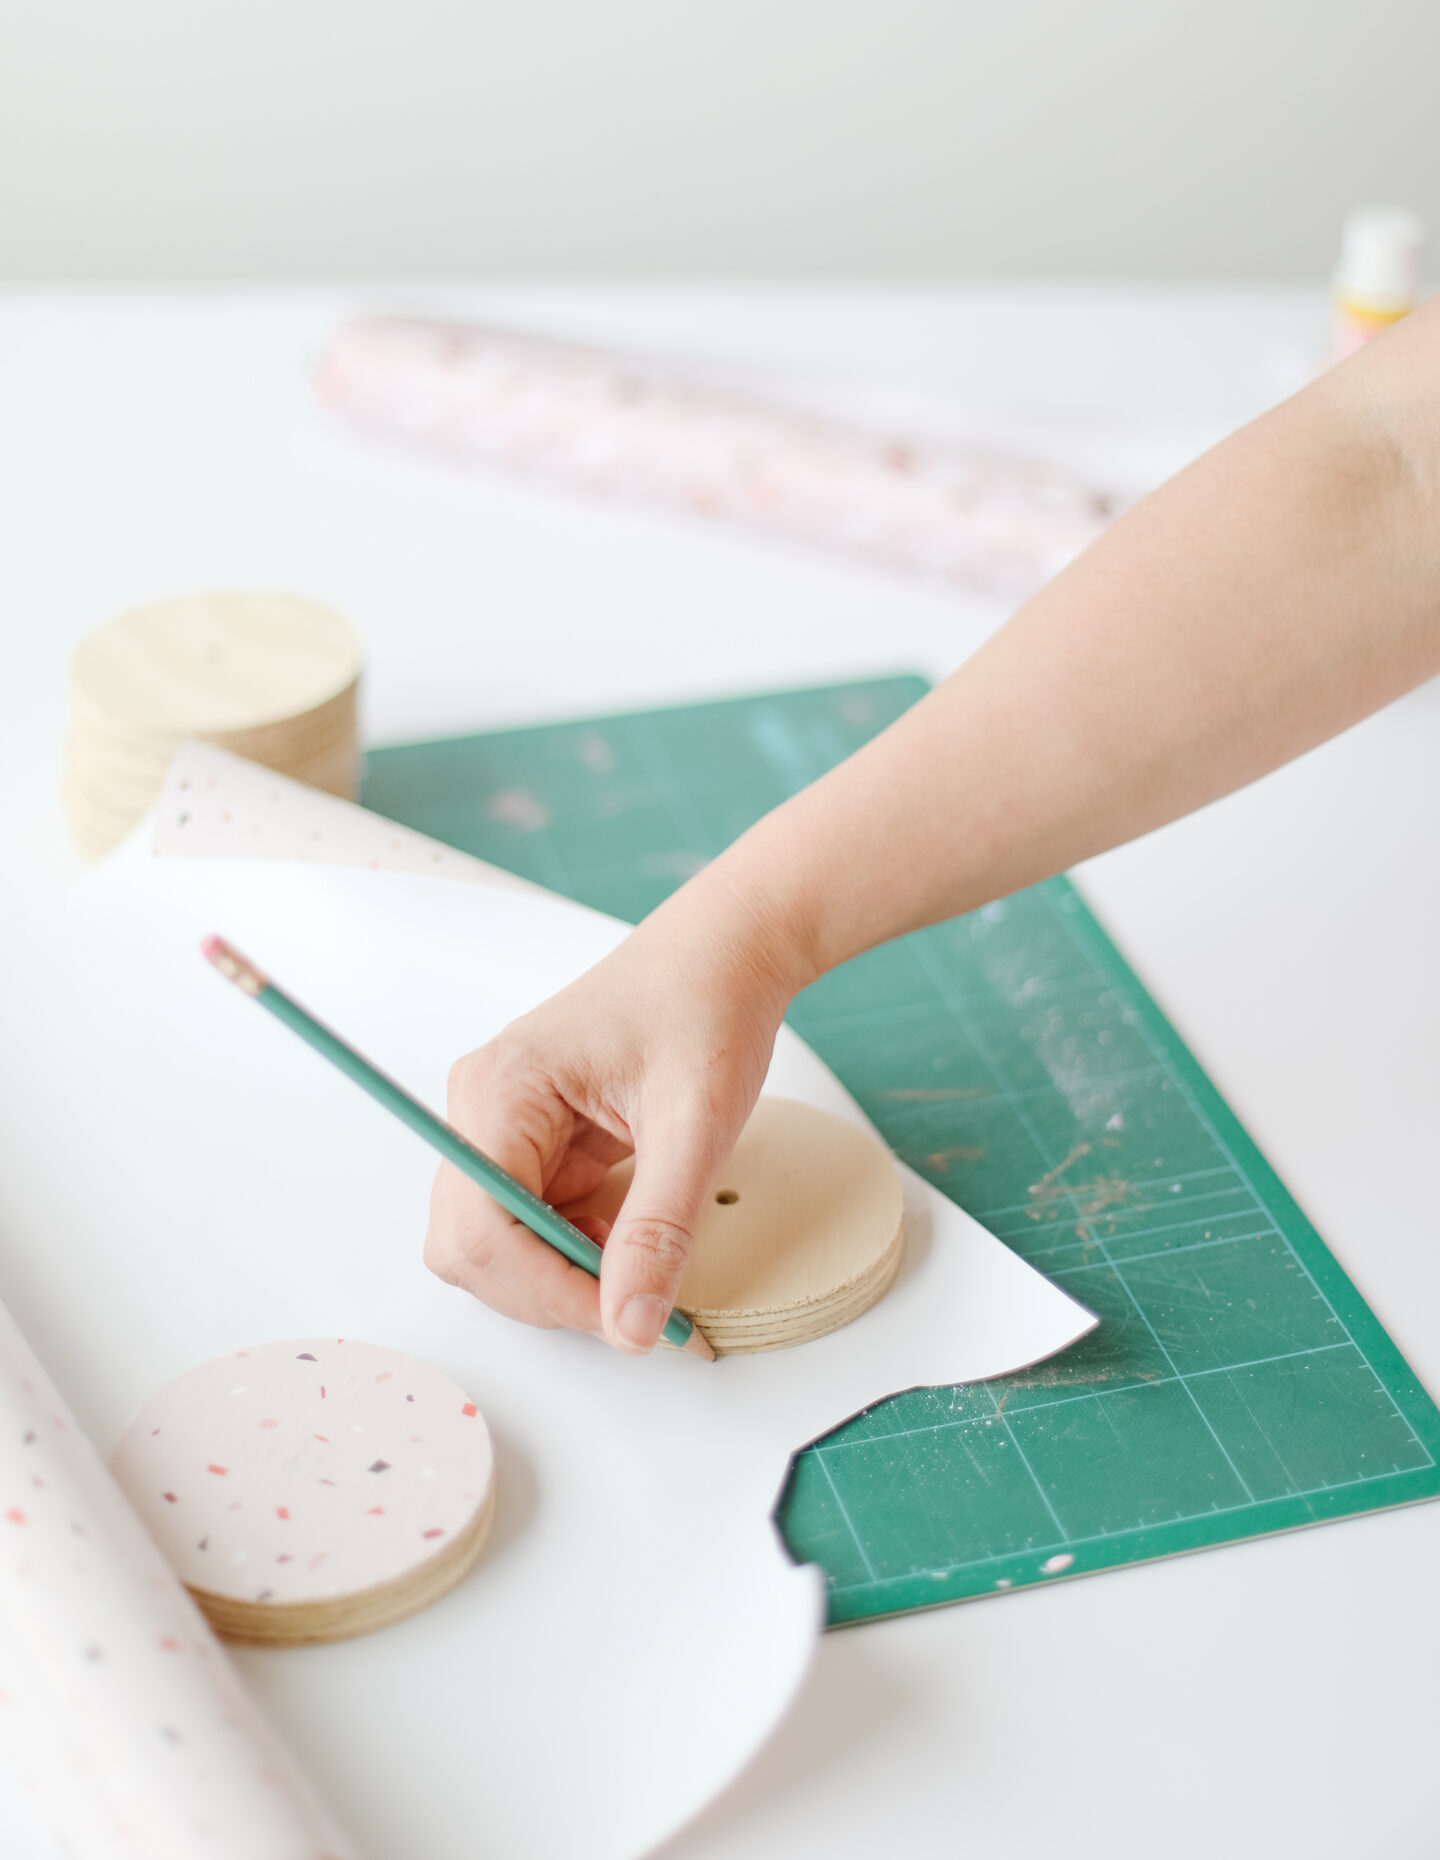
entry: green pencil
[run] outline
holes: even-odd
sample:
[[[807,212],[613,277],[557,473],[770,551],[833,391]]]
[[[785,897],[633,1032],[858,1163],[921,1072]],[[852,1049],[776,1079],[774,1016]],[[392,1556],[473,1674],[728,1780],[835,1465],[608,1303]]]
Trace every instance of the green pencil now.
[[[531,1231],[593,1277],[599,1277],[603,1249],[486,1155],[297,1003],[218,936],[208,936],[201,944],[202,953],[225,977],[258,1002],[495,1199]],[[671,1313],[661,1335],[674,1346],[710,1361],[715,1353],[691,1320],[678,1310]]]

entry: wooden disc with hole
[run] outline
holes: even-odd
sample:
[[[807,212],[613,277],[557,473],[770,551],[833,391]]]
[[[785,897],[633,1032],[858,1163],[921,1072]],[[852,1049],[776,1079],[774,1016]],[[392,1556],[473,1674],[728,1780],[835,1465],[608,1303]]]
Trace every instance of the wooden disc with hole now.
[[[476,1563],[495,1509],[495,1457],[485,1421],[464,1391],[434,1368],[382,1346],[325,1338],[265,1344],[208,1362],[177,1378],[146,1402],[124,1433],[111,1463],[119,1483],[216,1631],[229,1640],[272,1645],[315,1644],[364,1634],[411,1615],[449,1592]]]
[[[156,798],[175,748],[188,738],[204,739],[301,782],[353,799],[359,763],[356,702],[361,659],[357,638],[343,617],[320,605],[287,595],[236,591],[191,595],[132,610],[99,628],[82,643],[72,659],[64,795],[72,836],[83,852],[97,855],[119,840]]]
[[[766,1096],[760,1100],[703,1208],[678,1301],[720,1355],[778,1350],[816,1339],[853,1321],[874,1305],[893,1282],[902,1257],[904,1209],[900,1177],[890,1154],[870,1132],[804,1103]],[[575,1209],[613,1220],[629,1184],[633,1164],[626,1160],[611,1171],[603,1188]]]

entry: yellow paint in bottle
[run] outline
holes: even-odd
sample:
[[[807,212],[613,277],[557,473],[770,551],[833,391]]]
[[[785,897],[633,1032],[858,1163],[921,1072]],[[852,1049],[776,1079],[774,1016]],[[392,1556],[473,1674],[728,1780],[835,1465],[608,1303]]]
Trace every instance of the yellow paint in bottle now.
[[[1333,279],[1330,349],[1332,362],[1345,359],[1414,309],[1420,297],[1419,265],[1425,234],[1419,217],[1405,208],[1369,207],[1352,211],[1344,222],[1341,256]]]

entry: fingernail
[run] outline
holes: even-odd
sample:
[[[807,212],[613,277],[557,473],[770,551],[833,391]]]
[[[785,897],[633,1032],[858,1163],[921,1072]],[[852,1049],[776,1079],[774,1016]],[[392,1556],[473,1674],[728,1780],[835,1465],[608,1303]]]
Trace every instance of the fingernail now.
[[[668,1315],[668,1304],[659,1295],[632,1295],[621,1308],[616,1321],[616,1330],[622,1341],[637,1353],[650,1352],[657,1343]]]

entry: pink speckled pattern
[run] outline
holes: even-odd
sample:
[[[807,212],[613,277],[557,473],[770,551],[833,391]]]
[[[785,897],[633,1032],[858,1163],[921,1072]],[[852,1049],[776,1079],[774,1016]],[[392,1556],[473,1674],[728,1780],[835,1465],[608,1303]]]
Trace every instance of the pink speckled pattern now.
[[[6,1311],[0,1306],[0,1744],[64,1854],[79,1860],[342,1860],[353,1852],[316,1802],[208,1628]]]
[[[369,431],[440,447],[456,456],[543,475],[591,493],[649,501],[742,523],[1001,595],[1030,593],[1095,538],[1112,514],[1111,499],[1048,465],[882,435],[716,389],[644,360],[496,330],[396,318],[363,318],[347,323],[332,340],[318,375],[319,394],[331,408]]]
[[[264,1344],[210,1361],[182,1375],[147,1401],[123,1434],[112,1464],[122,1486],[185,1584],[239,1601],[284,1605],[335,1599],[402,1578],[438,1554],[474,1523],[492,1491],[494,1456],[487,1427],[474,1401],[438,1370],[382,1346],[331,1337]]]
[[[152,850],[162,856],[276,861],[405,872],[535,893],[538,887],[368,811],[204,742],[180,744],[172,761],[156,808]]]

